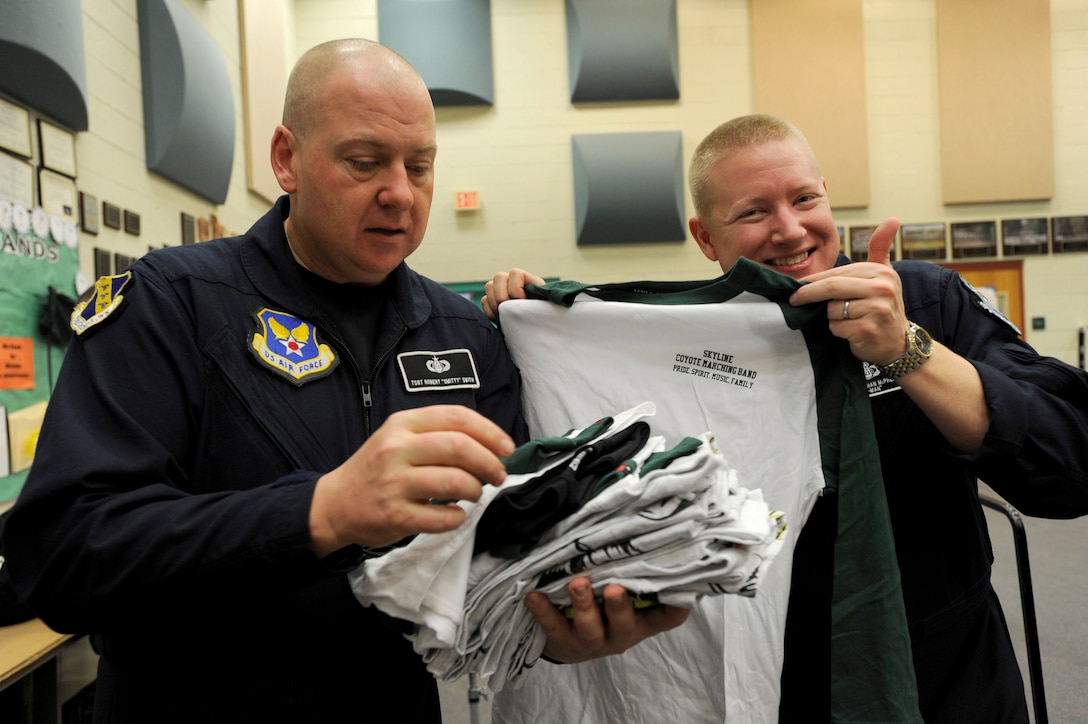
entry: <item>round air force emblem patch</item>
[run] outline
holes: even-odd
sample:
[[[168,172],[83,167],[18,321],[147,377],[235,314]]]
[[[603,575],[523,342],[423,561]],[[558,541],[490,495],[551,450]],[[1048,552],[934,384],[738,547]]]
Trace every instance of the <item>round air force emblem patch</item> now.
[[[278,374],[298,386],[304,383],[330,374],[338,364],[338,359],[331,348],[318,340],[316,328],[310,323],[288,313],[263,308],[254,313],[261,330],[251,332],[249,339],[249,348],[258,360]]]

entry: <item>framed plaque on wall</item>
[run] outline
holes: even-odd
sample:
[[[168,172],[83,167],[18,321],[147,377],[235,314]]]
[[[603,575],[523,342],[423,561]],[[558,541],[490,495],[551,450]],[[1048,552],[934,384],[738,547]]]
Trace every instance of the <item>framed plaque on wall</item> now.
[[[925,260],[944,259],[946,255],[946,225],[942,223],[904,224],[901,229],[901,240],[904,259]]]
[[[39,138],[41,153],[41,165],[46,168],[74,179],[77,175],[74,134],[43,120],[39,120]]]
[[[26,109],[0,98],[0,148],[19,155],[25,158],[30,158],[32,154],[29,113]]]
[[[1052,222],[1053,253],[1059,253],[1071,251],[1088,251],[1088,216],[1066,216],[1064,217],[1053,217]]]
[[[997,248],[996,221],[983,221],[981,222],[951,222],[951,231],[953,258],[966,258],[996,256]]]
[[[1002,221],[1002,249],[1004,255],[1047,254],[1048,249],[1048,226],[1046,218],[1022,218],[1020,219],[1006,219]]]

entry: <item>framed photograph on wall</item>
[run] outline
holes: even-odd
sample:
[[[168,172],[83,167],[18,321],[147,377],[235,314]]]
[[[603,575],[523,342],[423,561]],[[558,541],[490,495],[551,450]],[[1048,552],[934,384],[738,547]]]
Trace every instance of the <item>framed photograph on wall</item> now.
[[[981,222],[951,222],[951,233],[953,258],[966,258],[996,256],[997,252],[996,221],[983,221]]]
[[[115,229],[120,229],[122,224],[122,215],[120,207],[119,207],[103,200],[102,209],[102,222],[105,227]]]
[[[124,254],[118,253],[114,253],[113,258],[113,262],[115,273],[120,274],[128,268],[137,258]]]
[[[868,257],[868,249],[870,238],[877,227],[874,225],[866,226],[853,226],[849,227],[849,251],[848,256],[854,261],[866,261]]]
[[[19,155],[25,158],[30,158],[32,154],[30,116],[26,109],[0,98],[0,148]]]
[[[74,179],[77,175],[77,170],[75,148],[75,138],[73,134],[59,127],[39,119],[39,137],[42,166],[56,172]]]
[[[141,232],[141,219],[139,214],[130,210],[125,209],[123,213],[123,224],[125,233],[136,236],[139,236]]]
[[[181,245],[192,244],[196,242],[196,222],[193,216],[181,211]]]
[[[34,193],[35,189],[34,168],[30,163],[6,153],[0,152],[0,198],[21,206],[28,210],[34,207]]]
[[[40,206],[49,214],[58,216],[65,220],[79,222],[79,211],[77,190],[74,181],[66,176],[41,168],[39,172],[39,192]]]
[[[93,235],[97,235],[99,230],[98,219],[98,198],[83,191],[79,192],[81,229],[85,232]]]
[[[1051,229],[1053,252],[1058,253],[1074,251],[1088,251],[1088,216],[1066,216],[1052,218],[1052,224]]]
[[[108,276],[112,274],[112,257],[110,252],[96,247],[94,250],[94,267],[96,278],[100,278],[104,276]]]
[[[938,260],[946,258],[946,225],[942,223],[923,223],[919,224],[906,224],[901,227],[901,241],[903,258],[910,260]]]
[[[1048,253],[1048,226],[1046,217],[1034,218],[1006,219],[1002,221],[1002,253],[1007,256],[1012,255],[1043,254]]]

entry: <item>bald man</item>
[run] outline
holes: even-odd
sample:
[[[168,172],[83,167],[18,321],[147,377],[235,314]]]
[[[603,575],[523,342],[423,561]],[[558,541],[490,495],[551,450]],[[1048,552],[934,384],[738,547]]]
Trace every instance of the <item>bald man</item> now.
[[[6,528],[6,551],[16,587],[38,616],[57,631],[90,634],[100,656],[95,722],[237,722],[441,721],[436,685],[405,638],[405,624],[356,602],[344,573],[416,533],[452,530],[466,517],[461,507],[431,501],[477,500],[484,485],[500,485],[506,475],[501,459],[526,437],[519,409],[519,378],[500,337],[476,306],[410,269],[404,260],[422,243],[434,184],[435,115],[425,83],[403,58],[373,41],[341,39],[304,53],[289,79],[283,117],[271,140],[271,166],[285,194],[245,235],[150,253],[121,275],[101,279],[73,316],[74,338],[49,407],[34,465]],[[577,613],[571,622],[545,606],[532,609],[549,635],[546,653],[553,659],[575,661],[615,653],[684,620],[685,612],[667,608],[636,615],[623,589],[611,586],[599,611],[583,578],[571,583]]]

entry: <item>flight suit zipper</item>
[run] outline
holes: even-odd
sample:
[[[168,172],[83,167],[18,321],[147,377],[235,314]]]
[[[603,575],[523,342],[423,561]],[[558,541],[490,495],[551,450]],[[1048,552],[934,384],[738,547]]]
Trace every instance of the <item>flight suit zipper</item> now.
[[[372,385],[374,380],[382,366],[391,354],[397,347],[407,332],[407,327],[402,327],[391,344],[378,358],[372,367],[369,377],[362,382],[361,387],[364,409],[364,428],[368,439],[372,431],[371,427],[370,410],[373,406]]]

